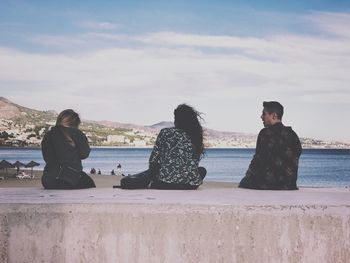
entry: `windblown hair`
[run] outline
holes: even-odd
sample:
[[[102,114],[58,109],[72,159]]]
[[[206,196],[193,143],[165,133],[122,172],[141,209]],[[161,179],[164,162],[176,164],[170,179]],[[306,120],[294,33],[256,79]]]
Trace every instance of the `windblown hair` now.
[[[267,101],[263,102],[263,106],[266,111],[271,114],[272,113],[276,113],[277,116],[279,120],[282,120],[283,115],[284,111],[284,109],[282,105],[279,102],[275,101],[265,102]]]
[[[56,123],[56,126],[60,126],[78,128],[79,124],[80,126],[81,121],[78,113],[71,109],[68,109],[64,110],[58,115]]]
[[[67,132],[63,127],[65,127],[78,128],[81,122],[80,118],[78,113],[71,109],[66,109],[59,114],[57,118],[56,125],[62,132],[67,141],[71,146],[75,147],[75,143],[72,138],[71,138]]]
[[[203,133],[203,129],[200,123],[199,119],[203,120],[200,113],[190,106],[186,104],[180,104],[174,111],[175,123],[175,127],[184,131],[190,136],[192,144],[193,144],[195,152],[200,159],[204,154]]]

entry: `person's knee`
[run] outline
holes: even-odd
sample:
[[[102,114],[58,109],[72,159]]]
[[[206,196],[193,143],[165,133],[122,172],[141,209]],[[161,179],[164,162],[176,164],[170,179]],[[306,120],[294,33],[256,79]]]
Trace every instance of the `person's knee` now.
[[[78,188],[96,188],[95,182],[94,181],[90,176],[86,175],[84,176],[83,176],[78,186]]]
[[[207,173],[207,170],[203,167],[198,167],[198,172],[200,175],[202,180],[203,180]]]
[[[42,176],[41,181],[42,185],[44,188],[45,189],[52,189],[54,188],[52,183],[50,183],[50,179],[49,181],[47,177],[46,179],[46,176]]]
[[[240,182],[238,186],[240,188],[249,188],[248,181],[246,177],[244,177]]]

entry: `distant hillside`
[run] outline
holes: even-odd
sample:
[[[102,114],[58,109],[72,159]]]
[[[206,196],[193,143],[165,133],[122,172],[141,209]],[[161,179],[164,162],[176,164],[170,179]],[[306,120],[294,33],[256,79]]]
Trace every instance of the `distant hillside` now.
[[[227,137],[236,138],[248,138],[256,140],[257,136],[256,134],[243,133],[235,132],[231,132],[219,131],[207,128],[205,131],[206,136],[210,137],[221,138],[229,138]]]
[[[20,116],[21,112],[18,105],[14,104],[10,101],[3,97],[0,97],[0,118],[5,119],[9,119],[13,118],[17,116]]]
[[[53,121],[57,118],[57,113],[53,111],[41,111],[28,108],[19,105],[14,103],[3,97],[0,97],[0,119],[7,119],[15,121],[16,123],[24,125],[24,124],[29,123],[44,124],[47,122]]]
[[[4,97],[0,97],[0,145],[13,146],[36,146],[40,145],[41,140],[45,134],[56,121],[58,113],[52,110],[46,111],[42,111],[28,108],[14,103]],[[139,125],[107,121],[101,121],[87,120],[83,119],[80,128],[87,136],[91,145],[100,146],[121,146],[148,147],[154,144],[157,134],[161,129],[174,126],[173,122],[164,121],[148,126]],[[206,147],[222,147],[245,148],[255,148],[257,134],[217,131],[204,127],[204,134]],[[328,142],[307,138],[301,138],[302,143],[304,148],[350,148],[350,144],[338,142]]]
[[[0,97],[0,119],[12,120],[17,124],[23,125],[28,123],[31,124],[44,125],[48,123],[56,122],[56,120],[58,113],[52,110],[45,111],[41,111],[21,106],[12,102],[4,97]],[[98,128],[108,127],[112,128],[131,129],[135,127],[143,127],[143,126],[107,121],[102,121],[86,120],[82,119],[82,127],[87,126],[94,126]]]
[[[13,120],[16,124],[34,124],[43,125],[46,123],[51,123],[55,122],[58,114],[57,112],[51,110],[49,111],[41,111],[24,107],[14,103],[4,97],[0,97],[0,118],[3,119]],[[109,121],[98,121],[82,119],[82,128],[92,127],[101,129],[106,128],[126,130],[138,129],[152,132],[156,132],[164,128],[174,127],[174,123],[169,121],[163,121],[149,126],[145,126],[132,124]],[[206,129],[206,135],[212,137],[227,137],[231,136],[236,137],[246,137],[256,136],[250,134],[218,131],[210,129]]]
[[[173,122],[169,122],[164,121],[157,123],[150,126],[148,127],[152,128],[162,130],[160,129],[174,127],[174,123]]]

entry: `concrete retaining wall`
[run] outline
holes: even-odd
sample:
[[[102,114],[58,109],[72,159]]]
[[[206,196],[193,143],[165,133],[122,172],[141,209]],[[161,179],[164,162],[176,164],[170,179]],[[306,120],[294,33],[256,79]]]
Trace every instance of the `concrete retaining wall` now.
[[[156,204],[99,203],[91,204],[10,204],[2,203],[0,207],[0,262],[153,262],[300,262],[350,262],[350,206],[322,205],[250,205]]]

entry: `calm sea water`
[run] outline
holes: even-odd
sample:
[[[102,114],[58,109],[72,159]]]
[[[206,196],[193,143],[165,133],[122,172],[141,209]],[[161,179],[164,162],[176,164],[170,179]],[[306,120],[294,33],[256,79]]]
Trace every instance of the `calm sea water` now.
[[[303,186],[326,187],[350,187],[350,150],[333,150],[323,149],[321,150],[304,150],[301,157],[299,167],[298,185]],[[205,180],[233,182],[239,182],[244,175],[247,168],[254,154],[255,149],[208,149],[205,158],[201,161],[200,165],[206,167],[208,173]],[[93,148],[91,153],[88,159],[83,161],[84,170],[88,173],[93,166],[96,170],[100,168],[103,174],[110,174],[111,169],[115,169],[119,162],[122,166],[123,173],[128,174],[136,173],[141,171],[147,169],[149,156],[152,149],[118,148]],[[0,148],[0,160],[4,159],[14,163],[17,160],[26,163],[32,160],[42,164],[34,169],[42,170],[45,164],[42,158],[40,149],[24,149]]]

